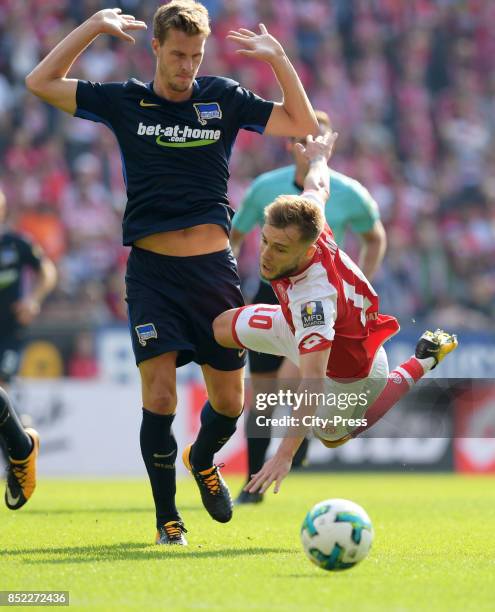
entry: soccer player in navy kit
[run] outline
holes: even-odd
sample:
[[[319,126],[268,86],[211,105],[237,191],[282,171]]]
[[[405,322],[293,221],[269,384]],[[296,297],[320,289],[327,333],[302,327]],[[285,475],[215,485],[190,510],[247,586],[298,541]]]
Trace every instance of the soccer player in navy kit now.
[[[36,484],[36,466],[39,444],[39,434],[33,429],[23,427],[10,401],[6,388],[19,367],[21,343],[21,329],[30,323],[39,313],[41,304],[48,293],[55,287],[57,275],[55,265],[42,252],[40,248],[9,228],[5,221],[7,213],[6,197],[0,190],[0,442],[7,464],[7,474],[5,494],[5,503],[9,509],[16,510],[22,507],[33,494]],[[22,274],[26,268],[32,269],[36,277],[29,292],[23,292]]]
[[[154,15],[152,48],[157,60],[154,80],[148,84],[132,79],[124,83],[94,83],[65,78],[73,62],[98,34],[106,33],[133,42],[128,31],[145,29],[145,24],[115,8],[99,11],[66,37],[26,78],[27,87],[42,99],[73,115],[105,123],[115,132],[121,149],[128,197],[123,223],[124,243],[133,247],[129,258],[126,279],[129,314],[133,346],[142,381],[143,415],[140,440],[143,458],[149,474],[155,502],[159,544],[185,544],[184,526],[175,504],[175,462],[177,447],[171,428],[176,406],[176,367],[195,360],[202,368],[209,398],[201,413],[201,427],[194,444],[185,449],[183,459],[197,481],[205,508],[215,520],[226,523],[232,517],[232,500],[213,458],[233,434],[243,405],[243,381],[244,351],[220,348],[214,341],[211,322],[219,313],[243,303],[235,261],[227,241],[232,213],[226,196],[230,153],[239,128],[272,134],[299,137],[319,130],[313,110],[296,73],[280,44],[260,24],[260,34],[244,29],[230,33],[228,38],[240,45],[238,53],[270,63],[283,92],[283,103],[267,102],[228,78],[196,77],[210,30],[206,8],[198,2],[178,0],[159,7]]]

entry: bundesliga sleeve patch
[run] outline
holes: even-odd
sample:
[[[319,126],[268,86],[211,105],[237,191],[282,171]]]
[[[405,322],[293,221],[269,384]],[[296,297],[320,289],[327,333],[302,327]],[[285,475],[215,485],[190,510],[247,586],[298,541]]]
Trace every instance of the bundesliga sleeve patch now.
[[[303,328],[309,328],[315,326],[323,325],[325,321],[323,306],[322,301],[312,301],[306,303],[301,306],[301,316],[302,320]]]

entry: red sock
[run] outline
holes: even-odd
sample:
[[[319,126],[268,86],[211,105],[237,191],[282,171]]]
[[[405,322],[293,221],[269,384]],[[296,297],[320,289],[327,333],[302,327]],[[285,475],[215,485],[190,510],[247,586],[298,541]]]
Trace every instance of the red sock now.
[[[412,387],[425,373],[423,366],[419,360],[413,356],[407,361],[399,366],[389,374],[386,385],[381,393],[375,401],[367,410],[364,416],[367,421],[367,425],[359,427],[352,432],[352,437],[356,437],[361,433],[371,427],[389,411]]]

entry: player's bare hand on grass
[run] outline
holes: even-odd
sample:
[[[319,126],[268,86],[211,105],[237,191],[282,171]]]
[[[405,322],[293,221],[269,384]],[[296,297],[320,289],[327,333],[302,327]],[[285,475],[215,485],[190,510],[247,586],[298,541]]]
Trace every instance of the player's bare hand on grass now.
[[[315,140],[312,135],[308,135],[305,145],[298,143],[295,146],[298,152],[302,154],[310,161],[315,161],[322,157],[325,161],[329,160],[333,152],[333,147],[338,136],[337,132],[328,131],[325,134],[317,136]]]
[[[271,36],[263,23],[259,24],[260,34],[256,33],[242,27],[237,31],[231,30],[226,38],[237,43],[243,48],[236,51],[238,54],[269,62],[285,54],[284,49],[277,39]]]
[[[282,456],[275,454],[272,458],[267,461],[259,472],[253,475],[251,479],[245,487],[244,490],[250,493],[258,492],[263,493],[275,482],[274,494],[279,492],[282,480],[287,476],[291,468],[292,461]]]
[[[124,40],[128,42],[134,43],[135,39],[126,31],[143,30],[147,29],[146,23],[142,21],[136,20],[134,16],[129,14],[123,14],[119,7],[114,9],[106,9],[99,11],[93,15],[90,19],[98,25],[99,32],[103,34],[108,34]]]

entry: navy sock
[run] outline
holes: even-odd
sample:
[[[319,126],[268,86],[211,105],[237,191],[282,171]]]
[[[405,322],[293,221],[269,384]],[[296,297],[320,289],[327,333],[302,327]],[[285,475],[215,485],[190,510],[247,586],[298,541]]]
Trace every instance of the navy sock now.
[[[293,458],[292,463],[292,469],[296,469],[302,467],[306,459],[309,447],[309,439],[305,438],[296,452]]]
[[[265,462],[266,453],[270,443],[270,431],[267,427],[261,428],[256,425],[256,418],[259,414],[258,411],[251,409],[248,414],[246,420],[247,451],[248,455],[248,482],[251,476],[259,471]],[[254,433],[258,433],[261,437],[252,437]]]
[[[143,416],[140,433],[140,441],[142,456],[149,476],[156,509],[157,528],[172,520],[179,520],[180,516],[175,504],[176,484],[176,473],[175,462],[177,455],[177,444],[172,431],[172,425],[175,415],[162,415],[153,413],[143,408]]]
[[[196,470],[202,471],[212,467],[214,454],[218,452],[230,438],[234,433],[236,429],[236,424],[239,417],[230,417],[222,415],[215,411],[208,400],[203,407],[201,414],[201,426],[197,437],[191,449],[191,463]]]
[[[21,460],[27,458],[33,447],[33,442],[30,436],[26,432],[12,406],[6,392],[0,386],[0,436],[7,453],[10,458],[17,460]]]

